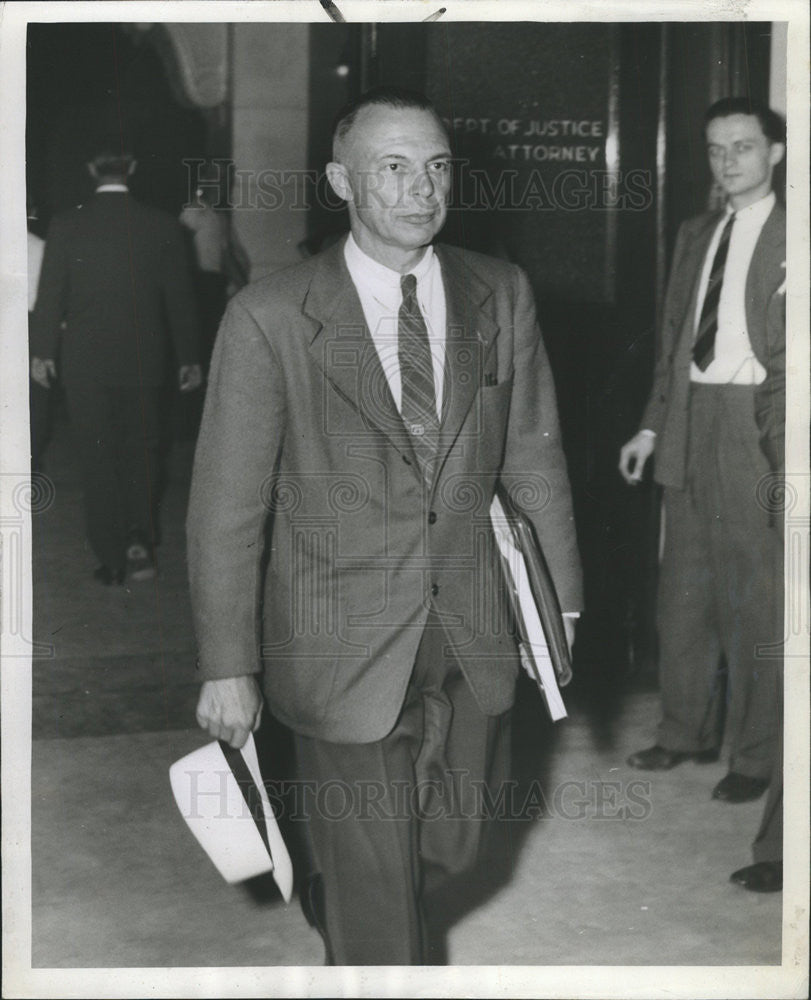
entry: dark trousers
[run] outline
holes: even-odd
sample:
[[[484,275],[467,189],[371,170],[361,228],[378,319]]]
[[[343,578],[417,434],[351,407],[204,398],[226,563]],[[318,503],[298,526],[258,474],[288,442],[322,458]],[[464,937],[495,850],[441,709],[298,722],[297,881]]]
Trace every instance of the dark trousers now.
[[[29,410],[30,420],[31,466],[32,472],[41,471],[43,454],[50,438],[53,415],[53,395],[57,391],[54,385],[47,389],[29,378]],[[28,318],[29,338],[33,313],[29,312]]]
[[[132,529],[138,531],[149,545],[154,542],[154,521],[159,439],[159,391],[157,387],[138,388],[102,385],[90,379],[72,378],[64,382],[73,436],[81,465],[87,535],[95,555],[101,563],[113,569],[125,569],[127,540]]]
[[[753,858],[755,862],[772,861],[782,861],[783,857],[783,678],[781,670],[776,670],[775,675],[776,696],[778,703],[778,725],[776,737],[775,758],[769,789],[760,826],[753,845]]]
[[[752,387],[694,385],[691,389],[688,479],[685,489],[665,488],[665,549],[661,570],[658,603],[660,674],[663,714],[657,741],[667,749],[692,752],[720,747],[724,722],[730,749],[730,769],[752,777],[770,777],[773,768],[777,727],[775,673],[781,663],[765,648],[782,637],[782,539],[757,491],[770,470],[759,446]],[[726,679],[720,670],[726,664]]]
[[[509,766],[509,713],[491,718],[482,714],[455,660],[443,656],[444,632],[429,618],[398,723],[386,738],[369,744],[336,744],[294,735],[298,787],[310,782],[309,834],[315,866],[323,874],[326,923],[335,965],[408,965],[429,961],[422,902],[424,895],[440,888],[447,879],[474,866],[484,845],[484,828],[482,783],[493,789],[506,779]]]
[[[43,454],[50,438],[53,415],[53,394],[58,390],[54,387],[46,388],[29,379],[29,403],[31,447],[31,467],[33,472],[41,471],[43,463]]]

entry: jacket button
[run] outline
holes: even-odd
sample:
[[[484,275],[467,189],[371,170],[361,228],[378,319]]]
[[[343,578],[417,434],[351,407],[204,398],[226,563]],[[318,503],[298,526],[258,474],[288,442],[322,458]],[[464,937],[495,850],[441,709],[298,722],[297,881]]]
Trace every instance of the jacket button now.
[[[428,515],[428,523],[432,525],[436,523],[437,519],[437,515],[435,511],[430,511]]]
[[[431,586],[431,592],[432,596],[437,596],[439,592],[439,587],[436,583]]]

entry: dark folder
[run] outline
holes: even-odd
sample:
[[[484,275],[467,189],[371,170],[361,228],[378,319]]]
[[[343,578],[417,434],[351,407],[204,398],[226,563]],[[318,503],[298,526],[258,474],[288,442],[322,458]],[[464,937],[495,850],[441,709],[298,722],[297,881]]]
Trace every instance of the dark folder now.
[[[530,520],[513,501],[504,485],[499,483],[491,509],[491,518],[496,536],[506,589],[512,606],[525,666],[540,688],[548,711],[554,721],[567,715],[559,690],[572,679],[571,659],[561,611],[554,584],[541,548]]]

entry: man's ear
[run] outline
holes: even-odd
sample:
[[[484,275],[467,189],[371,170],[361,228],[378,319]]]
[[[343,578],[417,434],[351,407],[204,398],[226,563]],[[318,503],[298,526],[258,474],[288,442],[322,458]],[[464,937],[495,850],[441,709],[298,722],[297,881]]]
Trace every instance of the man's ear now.
[[[128,177],[132,175],[135,171],[137,167],[138,162],[136,159],[132,159],[129,165],[127,173]]]
[[[98,180],[99,175],[97,170],[95,166],[92,162],[87,162],[86,167],[89,173],[94,180]]]
[[[330,185],[337,196],[350,204],[354,199],[352,188],[348,172],[344,165],[336,162],[329,162],[326,166],[326,174]]]
[[[775,166],[783,160],[786,148],[784,143],[772,143],[769,149],[769,161],[772,166]]]

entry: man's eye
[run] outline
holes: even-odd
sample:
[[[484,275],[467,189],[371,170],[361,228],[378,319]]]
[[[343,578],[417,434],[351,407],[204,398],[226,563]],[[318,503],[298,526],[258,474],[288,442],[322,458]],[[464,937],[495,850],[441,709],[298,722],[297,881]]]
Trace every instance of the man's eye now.
[[[445,172],[450,169],[450,164],[446,161],[438,161],[430,165],[435,172]]]
[[[398,172],[401,168],[401,164],[397,163],[386,163],[386,169],[391,172]]]

